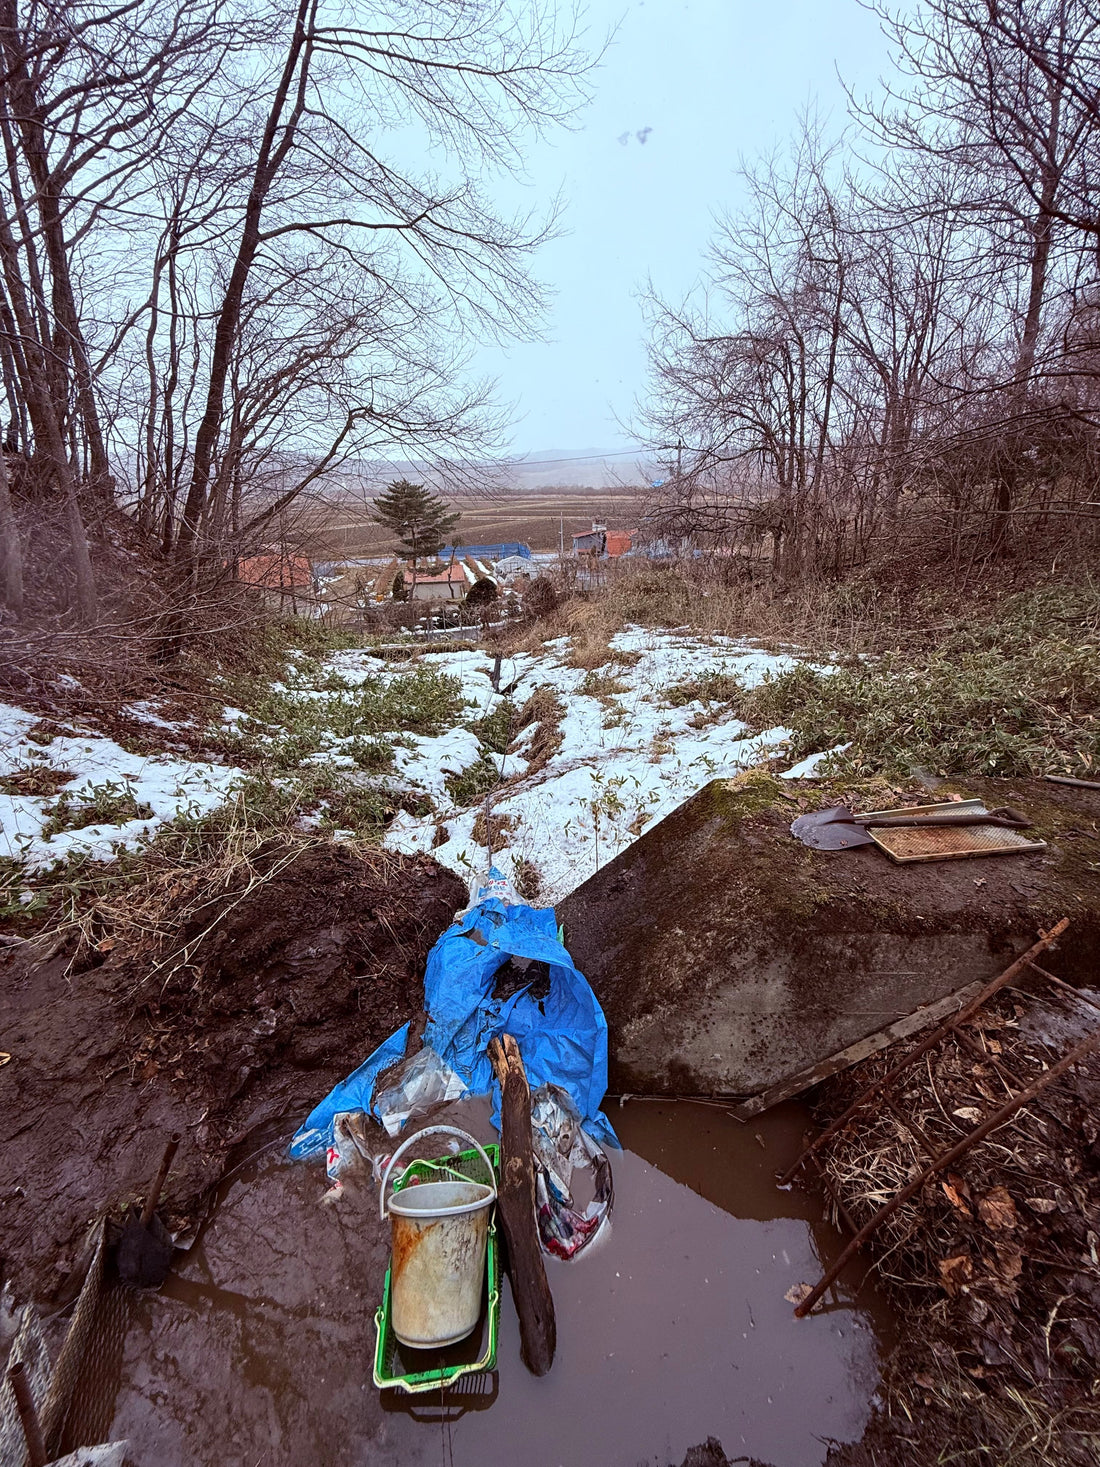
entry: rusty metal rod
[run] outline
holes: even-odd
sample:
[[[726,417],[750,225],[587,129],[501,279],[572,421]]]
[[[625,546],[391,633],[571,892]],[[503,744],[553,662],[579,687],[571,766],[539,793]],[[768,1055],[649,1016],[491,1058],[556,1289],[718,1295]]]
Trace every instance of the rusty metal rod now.
[[[1069,926],[1069,918],[1063,918],[1037,941],[1029,950],[989,983],[964,1007],[941,1024],[884,1075],[861,1093],[842,1114],[808,1144],[800,1156],[777,1181],[779,1186],[788,1185],[808,1159],[844,1127],[856,1112],[940,1041],[958,1025],[970,1018],[1001,988],[1013,980],[1032,958],[1050,946]]]
[[[159,1169],[144,1205],[140,1219],[142,1226],[147,1228],[151,1222],[157,1206],[173,1160],[180,1142],[181,1137],[177,1134],[172,1136],[166,1146]]]
[[[37,1411],[23,1361],[17,1361],[8,1371],[8,1378],[13,1389],[27,1447],[29,1467],[46,1467],[48,1459]]]
[[[906,1201],[918,1192],[927,1180],[937,1172],[953,1164],[973,1146],[1003,1124],[1051,1083],[1100,1044],[1100,1028],[1077,1044],[1059,1061],[990,1116],[958,1143],[937,1158],[888,1202],[884,1204],[860,1230],[840,1254],[821,1281],[795,1309],[795,1317],[804,1318],[835,1280],[846,1265],[877,1228]]]
[[[1100,1013],[1100,1006],[1080,990],[1033,962],[1029,962],[1029,967],[1059,988],[1094,1010]]]
[[[918,1144],[919,1148],[924,1150],[927,1156],[934,1158],[938,1153],[935,1145],[916,1121],[906,1116],[888,1095],[883,1095],[882,1099],[885,1107],[895,1119],[912,1137]]]

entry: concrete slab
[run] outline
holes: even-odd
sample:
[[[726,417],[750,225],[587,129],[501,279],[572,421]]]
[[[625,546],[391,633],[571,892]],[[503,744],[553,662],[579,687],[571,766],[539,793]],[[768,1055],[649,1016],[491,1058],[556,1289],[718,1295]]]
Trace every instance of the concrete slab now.
[[[940,800],[954,792],[1025,810],[1049,845],[1045,852],[898,866],[872,846],[839,853],[812,852],[788,835],[800,798],[814,808],[847,799],[863,810],[898,802],[880,781],[856,788],[804,781],[797,790],[756,770],[732,780],[715,780],[569,896],[558,908],[570,950],[604,1006],[609,1025],[612,1091],[750,1095],[970,983],[991,978],[1064,914],[1072,924],[1050,966],[1068,980],[1096,979],[1100,952],[1100,794],[1028,780],[946,782],[934,792]]]

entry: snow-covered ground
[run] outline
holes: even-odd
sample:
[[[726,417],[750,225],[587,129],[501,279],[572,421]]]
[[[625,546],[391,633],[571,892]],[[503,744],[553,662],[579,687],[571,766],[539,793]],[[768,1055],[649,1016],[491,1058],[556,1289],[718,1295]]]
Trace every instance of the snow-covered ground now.
[[[44,743],[27,736],[39,721],[32,713],[0,703],[0,780],[31,785],[37,778],[55,787],[48,795],[0,791],[0,856],[21,861],[29,871],[51,866],[78,852],[97,859],[111,859],[119,848],[134,848],[148,842],[161,824],[181,815],[201,816],[222,803],[239,776],[237,769],[165,755],[146,756],[130,753],[110,738],[73,726]],[[98,800],[105,809],[122,801],[151,813],[134,818],[97,822],[43,836],[60,796],[73,807],[84,807]],[[147,715],[146,720],[174,730],[177,726]]]
[[[481,878],[490,863],[485,837],[486,803],[456,804],[447,781],[487,759],[497,766],[498,778],[488,797],[488,820],[498,845],[492,861],[510,878],[538,876],[538,900],[554,904],[714,777],[731,775],[784,751],[791,733],[779,726],[753,736],[722,701],[681,701],[685,684],[716,675],[736,678],[746,689],[797,664],[795,655],[767,653],[744,641],[630,627],[612,638],[609,662],[591,673],[570,665],[571,642],[564,637],[503,660],[499,694],[491,686],[492,657],[477,649],[421,654],[417,663],[457,679],[464,703],[450,728],[429,737],[397,728],[371,732],[369,741],[394,757],[388,773],[362,767],[360,735],[334,732],[348,727],[347,708],[362,686],[407,678],[414,665],[372,656],[368,648],[335,653],[305,673],[294,654],[276,693],[310,704],[320,744],[301,765],[328,765],[354,784],[390,785],[429,798],[431,814],[399,813],[385,835],[386,846],[408,853],[427,851],[466,879]],[[102,860],[149,841],[162,824],[182,815],[202,816],[224,801],[242,775],[234,766],[193,761],[165,752],[150,756],[131,753],[109,738],[71,724],[42,739],[30,736],[37,718],[19,709],[0,704],[0,854],[39,871],[79,852]],[[529,724],[504,754],[490,751],[471,727],[507,701],[519,709],[541,688],[554,695],[564,711],[543,724]],[[219,721],[221,739],[238,737],[253,754],[269,752],[289,731],[227,706]],[[147,703],[125,710],[166,735],[179,730]],[[792,777],[813,774],[823,757],[818,754],[789,769]],[[343,700],[343,713],[326,732],[328,700]],[[294,783],[295,772],[285,767],[269,777]],[[561,741],[546,759],[547,736]]]
[[[755,736],[719,706],[698,700],[668,707],[668,690],[706,674],[732,674],[747,688],[796,665],[795,657],[769,654],[739,640],[630,628],[613,638],[611,652],[625,655],[601,668],[592,678],[614,678],[623,691],[584,690],[590,674],[568,665],[570,646],[566,637],[546,644],[542,652],[504,659],[500,686],[519,707],[540,687],[552,689],[564,706],[560,746],[545,765],[529,773],[524,749],[537,728],[524,730],[511,753],[497,757],[502,781],[489,796],[490,817],[507,843],[492,858],[505,875],[514,875],[517,861],[531,863],[539,874],[541,902],[555,903],[712,778],[732,775],[782,751],[790,731],[778,726]],[[481,807],[448,808],[440,755],[445,749],[450,769],[477,761],[478,744],[458,729],[438,739],[418,739],[416,749],[399,757],[400,776],[411,787],[432,795],[437,814],[420,818],[401,812],[386,834],[385,844],[402,852],[428,851],[465,878],[483,873],[489,862],[488,849],[473,838]],[[490,713],[502,700],[490,687],[491,658],[482,651],[439,653],[426,660],[460,680],[468,705],[463,721]],[[332,660],[343,673],[363,672],[366,654],[349,651]],[[402,669],[389,663],[391,676]]]

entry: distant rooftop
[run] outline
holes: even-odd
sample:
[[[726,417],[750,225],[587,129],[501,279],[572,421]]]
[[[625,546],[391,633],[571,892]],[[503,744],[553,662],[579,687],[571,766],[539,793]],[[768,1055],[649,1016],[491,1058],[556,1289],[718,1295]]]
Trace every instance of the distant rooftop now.
[[[531,559],[531,548],[524,542],[501,542],[493,544],[461,545],[459,547],[445,546],[439,553],[439,559],[446,561],[450,559],[452,554],[459,558],[472,557],[480,560],[495,561],[511,556],[519,556],[525,559]]]

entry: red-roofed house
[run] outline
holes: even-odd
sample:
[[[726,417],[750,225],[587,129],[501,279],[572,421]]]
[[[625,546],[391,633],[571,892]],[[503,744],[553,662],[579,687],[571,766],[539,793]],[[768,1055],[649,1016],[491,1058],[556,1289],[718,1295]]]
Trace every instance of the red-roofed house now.
[[[313,594],[314,584],[311,564],[307,556],[275,551],[247,558],[238,563],[237,577],[240,581],[263,591],[268,602],[277,599],[280,610],[286,609],[288,603],[292,611],[297,611],[297,602],[300,597],[308,598]]]
[[[412,571],[406,572],[406,585],[410,587],[410,593],[413,599],[421,601],[454,600],[460,601],[464,599],[470,583],[466,570],[461,563],[454,563],[447,566],[443,572],[438,574],[425,574],[417,571],[415,578],[415,586],[412,585]]]

